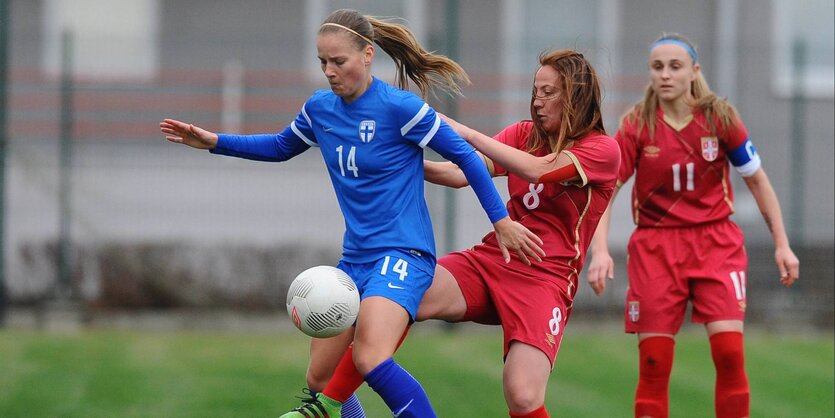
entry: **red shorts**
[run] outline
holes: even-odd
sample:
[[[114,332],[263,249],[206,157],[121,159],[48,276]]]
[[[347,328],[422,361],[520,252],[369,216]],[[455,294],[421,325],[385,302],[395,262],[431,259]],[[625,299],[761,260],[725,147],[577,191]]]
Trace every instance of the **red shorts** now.
[[[438,260],[439,264],[449,270],[459,285],[467,304],[467,311],[462,321],[471,321],[484,324],[501,324],[504,332],[504,357],[506,357],[511,341],[518,341],[538,348],[547,355],[553,367],[576,292],[578,271],[566,263],[547,261],[528,266],[516,259],[506,264],[497,246],[481,244],[469,250],[451,253]]]
[[[692,323],[705,323],[723,320],[744,320],[746,305],[746,279],[747,257],[743,244],[743,234],[739,227],[728,219],[708,224],[682,228],[636,228],[629,241],[627,264],[629,280],[625,309],[625,330],[629,333],[655,333],[676,334],[682,325],[688,301],[692,303]]]

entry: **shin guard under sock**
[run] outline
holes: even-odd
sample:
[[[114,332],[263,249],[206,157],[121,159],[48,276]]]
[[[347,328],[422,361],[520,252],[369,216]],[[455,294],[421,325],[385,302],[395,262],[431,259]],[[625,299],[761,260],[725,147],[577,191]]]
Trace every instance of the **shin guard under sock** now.
[[[425,392],[419,382],[393,360],[389,358],[380,364],[365,376],[365,380],[372,389],[379,394],[396,418],[433,418],[437,417]]]
[[[711,353],[716,370],[715,399],[715,412],[717,418],[733,418],[748,417],[750,413],[750,390],[744,364],[743,333],[738,332],[722,332],[710,336]]]
[[[668,407],[669,393],[668,393],[670,374],[672,369],[675,339],[664,336],[648,337],[639,343],[639,379],[635,399],[635,417],[668,418]]]

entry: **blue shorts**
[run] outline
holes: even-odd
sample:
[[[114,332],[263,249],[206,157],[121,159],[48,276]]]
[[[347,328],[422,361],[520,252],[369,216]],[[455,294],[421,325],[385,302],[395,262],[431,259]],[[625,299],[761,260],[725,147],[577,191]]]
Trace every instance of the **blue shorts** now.
[[[344,271],[354,280],[360,293],[361,300],[371,296],[380,296],[395,302],[404,308],[408,313],[412,322],[414,322],[418,307],[426,291],[432,283],[434,272],[435,260],[434,256],[420,253],[415,251],[391,250],[380,253],[380,257],[374,261],[366,263],[352,263],[341,260],[337,267]]]

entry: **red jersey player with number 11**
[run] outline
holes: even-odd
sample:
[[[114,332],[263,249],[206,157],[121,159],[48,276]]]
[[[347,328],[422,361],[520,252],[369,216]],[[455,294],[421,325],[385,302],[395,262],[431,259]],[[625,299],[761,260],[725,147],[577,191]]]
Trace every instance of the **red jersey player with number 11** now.
[[[668,417],[668,387],[673,358],[674,337],[682,325],[688,301],[692,302],[692,322],[705,324],[716,369],[715,404],[716,416],[722,418],[749,417],[749,389],[744,364],[742,331],[746,305],[747,260],[740,228],[729,219],[733,209],[729,161],[744,179],[763,215],[775,242],[775,259],[784,285],[788,287],[798,278],[799,261],[789,246],[778,201],[744,125],[732,105],[712,93],[702,75],[694,45],[679,35],[664,35],[651,46],[649,64],[651,82],[643,99],[627,112],[615,137],[620,146],[622,159],[618,179],[619,186],[635,175],[632,200],[633,217],[637,227],[629,240],[627,264],[629,284],[625,309],[625,332],[638,333],[640,362],[635,404],[635,417]],[[588,280],[597,293],[604,291],[606,279],[613,278],[613,263],[606,244],[609,216],[608,210],[595,234]]]

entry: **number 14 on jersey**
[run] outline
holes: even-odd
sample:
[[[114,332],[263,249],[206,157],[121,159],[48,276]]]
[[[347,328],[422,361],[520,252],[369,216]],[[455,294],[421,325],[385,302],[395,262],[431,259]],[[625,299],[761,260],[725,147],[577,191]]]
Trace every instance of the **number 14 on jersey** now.
[[[346,174],[346,169],[352,172],[354,177],[358,177],[358,172],[359,170],[356,164],[356,146],[351,146],[348,152],[346,157],[343,156],[343,146],[341,145],[335,148],[338,154],[338,161],[341,174],[344,177]]]

